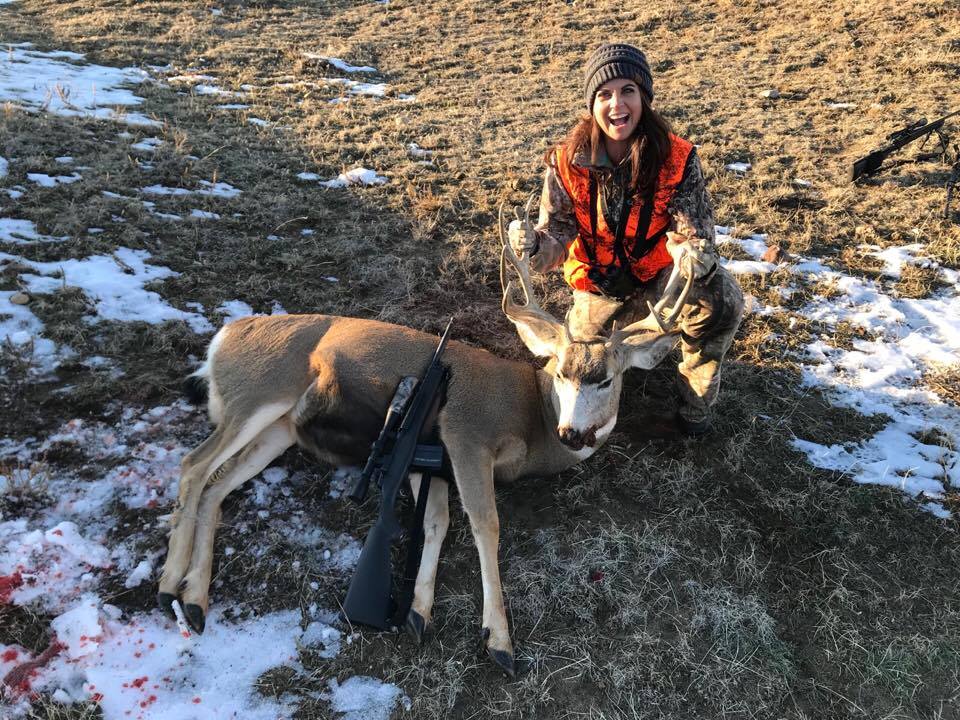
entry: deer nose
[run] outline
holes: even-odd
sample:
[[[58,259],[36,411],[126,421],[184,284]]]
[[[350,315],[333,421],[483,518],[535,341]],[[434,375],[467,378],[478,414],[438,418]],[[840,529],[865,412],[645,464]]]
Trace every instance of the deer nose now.
[[[579,431],[568,426],[558,428],[558,434],[562,443],[574,450],[580,450],[584,447],[585,441],[584,435]]]

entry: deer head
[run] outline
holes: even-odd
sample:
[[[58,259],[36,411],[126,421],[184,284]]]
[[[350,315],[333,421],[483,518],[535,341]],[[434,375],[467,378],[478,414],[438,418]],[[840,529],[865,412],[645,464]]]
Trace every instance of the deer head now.
[[[675,267],[662,297],[645,318],[601,337],[573,338],[567,319],[562,324],[539,305],[534,296],[529,271],[529,258],[518,256],[504,236],[502,206],[499,221],[502,246],[501,263],[502,309],[529,350],[536,356],[550,359],[545,369],[552,374],[553,390],[559,404],[557,433],[561,441],[574,451],[591,450],[603,442],[616,423],[624,371],[630,368],[652,369],[677,345],[676,319],[690,290],[691,282],[687,282],[665,318],[660,317],[671,297],[680,287],[682,277]],[[515,302],[513,282],[507,279],[507,264],[515,268],[524,299],[522,304]],[[529,222],[530,200],[526,208],[526,222]]]

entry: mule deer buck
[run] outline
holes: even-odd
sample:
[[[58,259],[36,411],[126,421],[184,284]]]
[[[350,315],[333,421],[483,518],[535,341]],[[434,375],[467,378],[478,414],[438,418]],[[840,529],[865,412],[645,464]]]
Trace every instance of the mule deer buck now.
[[[205,365],[194,375],[208,383],[208,411],[216,430],[183,460],[178,498],[172,517],[168,552],[159,586],[158,603],[169,612],[178,597],[189,625],[202,633],[208,603],[215,532],[223,499],[296,443],[327,463],[362,465],[377,434],[400,379],[419,374],[435,350],[436,339],[429,334],[378,321],[320,315],[246,317],[224,326],[211,341]],[[502,308],[533,355],[551,360],[543,370],[453,341],[443,357],[452,370],[445,401],[437,417],[438,435],[447,449],[459,493],[479,554],[483,592],[482,631],[489,656],[508,674],[514,673],[513,651],[504,608],[498,564],[499,521],[494,496],[494,481],[555,474],[590,456],[606,439],[616,423],[624,370],[633,367],[652,369],[677,344],[677,334],[671,327],[684,298],[682,293],[666,322],[659,315],[680,284],[677,272],[660,301],[647,318],[611,333],[609,337],[572,339],[569,328],[540,307],[534,298],[526,259],[521,260],[505,242],[501,258]],[[449,524],[447,483],[434,479],[424,521],[424,547],[406,628],[419,640],[431,617],[439,552]],[[518,273],[525,304],[513,301],[513,284],[505,281],[508,261]],[[418,493],[420,477],[411,473],[413,492]]]

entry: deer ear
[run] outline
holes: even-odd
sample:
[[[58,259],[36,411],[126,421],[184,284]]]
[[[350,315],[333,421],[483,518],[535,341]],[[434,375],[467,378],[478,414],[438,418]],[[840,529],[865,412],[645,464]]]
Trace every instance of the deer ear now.
[[[514,325],[521,339],[531,353],[538,357],[555,357],[560,343],[557,323],[531,315],[524,317],[508,317]]]
[[[623,339],[617,351],[623,369],[634,368],[649,370],[656,366],[675,348],[680,339],[678,333],[660,333],[652,332],[632,335]]]

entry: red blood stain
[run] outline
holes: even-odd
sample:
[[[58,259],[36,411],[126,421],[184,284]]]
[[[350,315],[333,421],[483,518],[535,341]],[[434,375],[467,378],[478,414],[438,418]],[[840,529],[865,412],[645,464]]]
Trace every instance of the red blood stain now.
[[[11,648],[4,651],[1,658],[3,662],[11,662],[17,659],[19,655],[16,649]]]
[[[94,693],[91,697],[91,701],[99,704],[102,700],[104,696],[100,693]]]
[[[31,678],[35,678],[39,674],[38,669],[43,666],[59,653],[65,646],[55,640],[37,657],[24,662],[10,670],[3,679],[1,684],[21,693],[29,693],[31,689]]]
[[[23,579],[19,571],[10,575],[4,576],[0,576],[0,604],[9,604],[12,592],[23,584]]]
[[[182,637],[186,638],[190,638],[191,634],[187,631],[181,631],[181,633]]]
[[[58,529],[56,529],[52,531],[53,536],[54,535],[61,536],[62,538],[63,534],[62,531]]]
[[[589,578],[591,582],[597,583],[602,581],[605,577],[605,573],[600,570],[595,570],[590,573]]]
[[[136,652],[134,653],[135,657],[139,658],[141,657],[141,653],[140,652]]]
[[[194,704],[198,704],[201,703],[201,698],[199,697],[195,697],[191,700]]]
[[[149,642],[148,648],[152,650],[153,649],[155,648],[155,643],[151,642],[150,644]]]
[[[148,676],[144,676],[136,679],[131,682],[131,686],[136,688],[141,689],[148,680]]]

